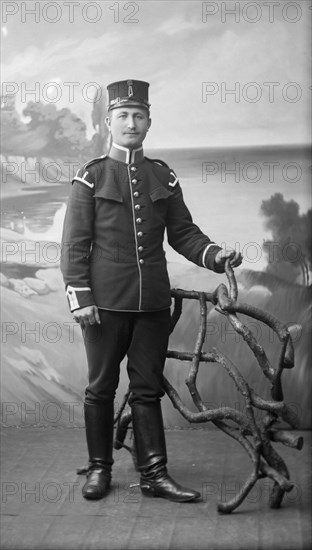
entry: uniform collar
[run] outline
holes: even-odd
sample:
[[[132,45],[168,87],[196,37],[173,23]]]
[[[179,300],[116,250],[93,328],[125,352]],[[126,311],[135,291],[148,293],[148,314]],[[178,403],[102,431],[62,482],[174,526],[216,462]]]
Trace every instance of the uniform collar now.
[[[113,159],[124,163],[129,164],[143,160],[144,156],[143,150],[142,146],[139,148],[131,150],[122,146],[118,145],[113,142],[110,150],[108,156]]]

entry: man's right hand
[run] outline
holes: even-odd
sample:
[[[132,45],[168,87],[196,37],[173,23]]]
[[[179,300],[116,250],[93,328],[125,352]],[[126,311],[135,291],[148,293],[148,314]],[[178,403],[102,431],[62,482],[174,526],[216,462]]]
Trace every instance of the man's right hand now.
[[[97,306],[93,305],[89,306],[75,310],[73,313],[74,320],[81,325],[82,329],[83,328],[87,326],[96,324],[101,324],[99,313]]]

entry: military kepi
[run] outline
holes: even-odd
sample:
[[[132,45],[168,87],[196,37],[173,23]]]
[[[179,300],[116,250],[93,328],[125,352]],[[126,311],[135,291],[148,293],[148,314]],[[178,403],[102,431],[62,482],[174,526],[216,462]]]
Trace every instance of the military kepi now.
[[[137,80],[124,80],[112,83],[107,86],[108,96],[108,109],[109,111],[117,108],[139,106],[149,110],[150,106],[148,99],[148,93],[149,83]]]

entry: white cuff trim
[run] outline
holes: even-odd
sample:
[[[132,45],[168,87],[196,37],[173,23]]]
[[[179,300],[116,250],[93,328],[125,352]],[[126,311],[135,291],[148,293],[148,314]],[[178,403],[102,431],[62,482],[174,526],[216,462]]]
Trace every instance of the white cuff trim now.
[[[202,263],[205,268],[207,267],[205,263],[205,259],[209,248],[212,246],[218,246],[214,243],[211,243],[207,245],[203,253],[202,259]]]
[[[69,285],[68,286],[66,290],[66,295],[68,299],[70,307],[71,310],[76,309],[80,307],[76,293],[76,292],[83,291],[91,291],[90,287],[84,287],[76,288]]]

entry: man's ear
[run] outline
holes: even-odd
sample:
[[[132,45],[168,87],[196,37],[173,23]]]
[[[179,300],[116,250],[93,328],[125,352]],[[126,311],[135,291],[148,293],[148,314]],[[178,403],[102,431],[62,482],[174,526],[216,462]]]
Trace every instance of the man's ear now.
[[[105,119],[105,123],[108,129],[110,130],[111,124],[111,120],[109,116],[108,115]]]
[[[151,126],[152,120],[153,119],[149,118],[148,123],[148,130],[149,130]]]

